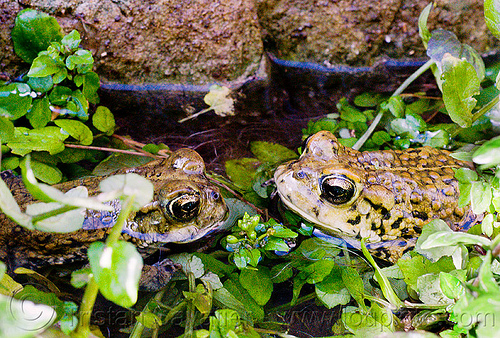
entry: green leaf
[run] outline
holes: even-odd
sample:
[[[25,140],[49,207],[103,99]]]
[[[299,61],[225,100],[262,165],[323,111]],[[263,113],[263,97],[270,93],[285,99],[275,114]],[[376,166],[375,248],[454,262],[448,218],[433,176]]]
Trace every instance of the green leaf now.
[[[54,232],[63,233],[76,231],[82,228],[85,217],[85,208],[78,208],[43,220],[35,223],[34,224],[35,229],[46,232]],[[33,216],[38,215],[61,208],[64,205],[54,202],[46,203],[40,202],[28,205],[26,209],[26,214]],[[76,187],[65,193],[65,197],[88,198],[88,190],[84,187]]]
[[[31,217],[30,217],[22,212],[17,202],[14,198],[9,188],[1,178],[0,181],[0,210],[11,219],[15,221],[15,222],[28,228],[33,229],[31,222]]]
[[[484,13],[486,24],[491,33],[496,37],[500,39],[500,0],[484,0]]]
[[[17,338],[23,338],[34,337],[52,325],[58,316],[55,309],[50,306],[43,304],[38,304],[28,299],[19,300],[0,294],[0,311],[2,314],[2,320],[0,323],[0,332],[4,333],[4,337]]]
[[[132,196],[135,196],[133,206],[133,210],[138,210],[143,206],[152,200],[154,191],[152,183],[147,179],[134,173],[130,173],[123,175],[115,175],[107,178],[100,182],[99,186],[102,193],[107,193],[109,200],[114,199],[119,197],[124,198]]]
[[[473,66],[465,60],[456,58],[448,54],[443,57],[443,72],[442,77],[444,81],[442,86],[443,100],[449,115],[452,120],[463,128],[472,126],[472,111],[475,106],[477,101],[473,96],[479,93],[480,85],[480,81]]]
[[[49,96],[50,102],[55,105],[62,106],[66,105],[72,93],[71,89],[67,87],[63,86],[57,86],[50,92]]]
[[[52,155],[62,151],[65,147],[63,141],[69,136],[60,132],[60,128],[56,127],[51,126],[42,128],[29,130],[27,128],[17,127],[14,130],[14,135],[7,144],[12,150],[12,153],[23,156],[33,151],[47,151]]]
[[[492,200],[492,188],[489,183],[481,182],[473,182],[471,188],[471,206],[474,213],[479,215],[488,210]]]
[[[46,126],[49,121],[50,123],[52,114],[50,108],[50,103],[48,97],[44,96],[43,98],[35,100],[34,101],[31,108],[26,116],[30,122],[33,128],[37,129],[38,128],[42,128]]]
[[[405,110],[405,105],[401,97],[399,96],[391,96],[387,101],[383,102],[382,102],[380,106],[382,110],[389,110],[393,116],[397,117],[395,118],[400,118],[404,116]]]
[[[34,78],[41,78],[49,76],[59,72],[65,67],[63,63],[58,60],[56,60],[51,57],[47,55],[41,55],[36,57],[33,62],[27,75]]]
[[[362,94],[358,95],[354,98],[354,104],[359,107],[375,107],[381,100],[381,94],[376,93],[372,93],[364,92]]]
[[[109,300],[123,307],[129,307],[134,305],[137,300],[138,285],[141,274],[141,270],[143,265],[142,258],[133,244],[123,241],[119,241],[110,247],[101,242],[95,242],[90,245],[88,252],[89,262],[95,279],[103,296]]]
[[[30,107],[32,102],[31,92],[31,88],[27,84],[21,83],[12,83],[6,86],[0,87],[0,115],[7,118],[11,120],[15,120],[25,115]]]
[[[31,63],[37,56],[39,52],[47,49],[52,42],[60,41],[62,37],[62,31],[56,19],[42,12],[30,9],[20,11],[16,18],[15,25],[11,32],[15,53],[26,62]]]
[[[371,139],[374,143],[378,145],[382,145],[385,143],[390,141],[391,139],[390,135],[387,132],[383,131],[377,131],[372,135]]]
[[[364,302],[364,289],[363,282],[359,274],[355,269],[350,267],[346,267],[341,270],[341,275],[343,283],[348,290],[351,295],[356,301],[360,307],[366,310],[366,306]]]
[[[476,171],[466,168],[461,168],[455,171],[455,177],[459,182],[464,183],[470,183],[478,180],[478,176],[476,172]]]
[[[477,148],[473,154],[473,161],[478,164],[480,164],[482,169],[490,168],[496,166],[500,163],[500,136],[492,139],[488,141],[483,144],[478,148]]]
[[[439,274],[440,286],[442,291],[445,296],[451,299],[457,299],[463,296],[465,292],[465,288],[460,280],[456,277],[449,273],[444,272],[440,272]]]
[[[0,117],[0,143],[5,143],[10,141],[10,140],[14,135],[14,125],[8,118],[1,116]]]
[[[418,22],[419,34],[426,49],[427,49],[428,43],[432,36],[427,26],[427,22],[431,9],[432,11],[433,3],[431,2],[423,9],[419,16]]]
[[[48,92],[53,86],[53,81],[52,76],[46,76],[44,77],[29,77],[27,83],[34,91],[44,93]]]
[[[74,54],[67,57],[66,60],[66,67],[70,70],[72,70],[79,65],[92,65],[94,61],[91,52],[87,50],[82,49],[78,49]]]
[[[275,284],[281,283],[289,279],[293,276],[293,270],[292,265],[288,262],[283,262],[285,263],[280,263],[272,266],[270,273],[271,279],[271,281]]]
[[[471,65],[475,70],[480,83],[485,77],[485,68],[484,63],[480,55],[471,47],[465,44],[460,43],[460,42],[454,33],[441,29],[437,29],[432,32],[432,37],[429,42],[427,52],[428,55],[435,61],[441,75],[446,72],[444,63],[446,58],[451,57],[461,60]]]
[[[95,113],[92,117],[92,123],[95,128],[109,136],[113,134],[116,125],[114,117],[110,110],[106,107],[102,106],[98,106]]]
[[[424,143],[422,144],[425,146],[430,146],[434,148],[442,148],[449,144],[450,139],[449,134],[447,131],[440,129],[435,131],[431,131],[427,130],[424,135],[425,139]]]
[[[201,278],[205,273],[205,268],[201,259],[193,254],[187,253],[182,253],[175,255],[171,256],[170,259],[176,264],[180,265],[185,275],[192,273],[195,278]]]
[[[348,103],[347,99],[345,98],[341,98],[337,104],[337,109],[339,110],[341,119],[345,121],[352,122],[366,122],[367,118],[366,115]]]
[[[285,161],[298,158],[298,155],[293,151],[283,146],[278,144],[261,141],[254,141],[250,143],[250,151],[262,162],[266,162],[272,165],[278,164]]]
[[[83,87],[82,91],[84,96],[88,99],[88,101],[94,104],[98,104],[99,98],[97,94],[97,90],[99,89],[100,85],[99,76],[94,72],[86,72],[83,78]]]
[[[271,296],[273,289],[273,284],[270,277],[270,273],[268,268],[263,266],[259,266],[258,270],[245,269],[241,270],[239,278],[240,283],[248,292],[252,297],[259,305],[264,306],[269,300]]]
[[[74,120],[62,119],[58,119],[53,122],[67,133],[78,141],[81,145],[88,145],[92,144],[93,140],[93,136],[92,132],[86,125],[79,121]]]
[[[239,279],[237,275],[233,274],[234,277],[228,279],[224,284],[224,288],[217,290],[218,291],[226,289],[234,297],[243,304],[245,310],[251,314],[253,319],[261,321],[264,317],[264,311],[262,306],[258,305],[245,288],[239,283]],[[238,310],[238,308],[234,308],[232,309]],[[239,311],[240,315],[243,314]],[[234,303],[234,301],[231,302]]]
[[[62,173],[57,167],[48,165],[42,162],[37,161],[32,159],[31,163],[31,167],[36,178],[41,181],[51,185],[53,185],[60,182],[62,178]]]
[[[403,135],[408,134],[414,138],[418,135],[420,131],[424,131],[427,127],[425,122],[420,115],[412,113],[408,113],[405,118],[397,118],[391,121],[390,125],[392,130],[398,135]]]
[[[255,176],[257,169],[262,163],[256,159],[252,158],[240,158],[226,161],[225,166],[226,173],[233,183],[238,187],[245,191],[249,191],[252,189],[253,179]]]
[[[438,274],[432,273],[429,273],[422,275],[417,278],[417,287],[419,298],[424,304],[452,304],[453,300],[445,296],[442,291],[440,287],[440,278]]]
[[[76,30],[72,30],[71,32],[63,37],[61,41],[61,44],[65,46],[70,50],[76,50],[81,42],[80,33]]]
[[[20,162],[19,157],[11,156],[13,157],[2,157],[1,162],[1,170],[12,170],[16,169],[19,165]]]

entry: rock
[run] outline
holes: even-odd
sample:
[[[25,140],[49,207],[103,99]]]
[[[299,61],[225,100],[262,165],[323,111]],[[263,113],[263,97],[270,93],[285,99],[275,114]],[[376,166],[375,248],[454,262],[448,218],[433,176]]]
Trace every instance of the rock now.
[[[66,33],[76,28],[83,37],[83,47],[91,50],[95,59],[96,70],[104,82],[115,82],[127,84],[160,83],[204,84],[216,81],[222,82],[243,79],[254,73],[258,67],[263,51],[256,9],[252,0],[228,0],[224,1],[202,0],[193,1],[181,0],[123,0],[119,1],[105,0],[24,0],[22,6],[43,11],[55,17]],[[17,3],[10,0],[0,0],[1,18],[7,18],[1,21],[0,49],[5,52],[0,71],[12,72],[21,61],[14,57],[10,40],[10,30],[13,26],[15,15],[21,9]],[[9,14],[14,17],[5,17]]]
[[[258,12],[267,48],[275,53],[277,57],[288,60],[313,62],[328,66],[339,64],[358,66],[373,65],[380,56],[387,56],[396,59],[425,57],[425,51],[418,33],[418,16],[430,0],[385,0],[367,1],[363,0],[313,1],[291,0],[258,0]],[[437,0],[437,7],[432,10],[429,20],[429,29],[441,28],[453,31],[461,42],[469,44],[480,52],[485,53],[500,46],[499,41],[490,34],[484,21],[483,2],[475,0]]]

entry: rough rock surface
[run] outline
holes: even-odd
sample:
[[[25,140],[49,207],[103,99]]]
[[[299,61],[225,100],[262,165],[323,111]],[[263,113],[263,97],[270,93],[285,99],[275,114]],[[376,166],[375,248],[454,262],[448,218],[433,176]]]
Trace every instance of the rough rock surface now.
[[[55,16],[66,32],[77,29],[83,37],[83,47],[92,50],[95,59],[97,71],[103,80],[131,84],[167,82],[168,83],[201,84],[217,81],[231,81],[250,75],[256,70],[263,52],[259,25],[253,0],[226,0],[222,1],[204,0],[118,0],[26,0],[22,1],[0,0],[1,26],[7,25],[9,29],[0,28],[1,36],[0,49],[10,55],[2,55],[0,70],[12,72],[11,65],[18,61],[13,59],[9,36],[17,12],[16,7],[37,9]]]
[[[288,60],[316,62],[327,66],[335,64],[346,64],[359,66],[372,65],[377,56],[385,55],[396,59],[413,58],[426,55],[418,33],[418,18],[421,11],[431,1],[425,0],[339,0],[335,1],[319,0],[310,1],[296,0],[258,0],[258,12],[267,48],[274,52],[277,56]],[[499,46],[499,41],[490,34],[484,21],[482,1],[472,0],[436,0],[437,7],[432,10],[429,20],[429,29],[441,28],[453,31],[458,37],[460,41],[469,44],[482,53]]]

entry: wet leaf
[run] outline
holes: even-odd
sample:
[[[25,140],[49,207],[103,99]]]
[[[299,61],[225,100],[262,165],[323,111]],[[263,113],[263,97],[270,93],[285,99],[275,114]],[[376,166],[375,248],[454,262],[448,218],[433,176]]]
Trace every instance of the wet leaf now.
[[[62,119],[58,119],[53,122],[72,137],[77,140],[80,144],[84,145],[88,145],[92,144],[93,140],[93,136],[92,132],[86,125],[81,122],[76,120]]]
[[[15,120],[25,115],[30,107],[32,102],[32,98],[30,95],[31,89],[27,84],[21,83],[12,83],[6,86],[0,87],[0,115],[7,118],[11,120]]]
[[[233,183],[240,188],[245,191],[250,191],[252,188],[253,182],[257,169],[262,163],[256,159],[252,158],[242,158],[226,161],[225,165],[226,173]]]
[[[124,307],[129,307],[135,304],[137,300],[137,295],[140,275],[143,264],[142,258],[133,244],[123,241],[119,241],[110,247],[101,242],[95,242],[90,245],[88,252],[89,262],[95,279],[103,296],[117,304]]]
[[[53,324],[57,315],[55,310],[50,306],[43,304],[37,304],[30,300],[18,300],[0,294],[0,312],[3,314],[0,323],[0,330],[4,335],[5,337],[14,338],[26,338],[31,337],[45,330]]]
[[[29,129],[21,127],[16,127],[14,130],[14,135],[6,145],[12,149],[12,153],[23,156],[33,151],[47,151],[51,154],[56,154],[62,151],[65,147],[63,141],[69,136],[62,133],[58,127],[49,126],[42,128],[29,130]]]
[[[414,138],[420,133],[418,132],[424,131],[427,127],[425,122],[418,114],[408,113],[405,118],[397,118],[391,121],[390,125],[392,130],[398,135],[403,135],[407,134]]]
[[[31,63],[37,56],[39,52],[45,50],[53,42],[60,41],[63,36],[62,31],[56,19],[42,12],[30,9],[20,11],[16,18],[15,25],[11,32],[15,53],[19,56],[26,62]]]
[[[50,92],[49,96],[50,102],[55,105],[62,106],[66,105],[72,93],[71,89],[67,87],[63,86],[57,86]]]

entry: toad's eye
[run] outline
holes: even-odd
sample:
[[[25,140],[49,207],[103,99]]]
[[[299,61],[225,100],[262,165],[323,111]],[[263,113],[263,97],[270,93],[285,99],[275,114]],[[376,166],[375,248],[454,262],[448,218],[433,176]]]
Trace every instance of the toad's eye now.
[[[171,200],[167,205],[167,211],[170,216],[176,220],[185,222],[189,221],[195,217],[198,213],[200,205],[200,199],[199,194],[192,194],[183,194]]]
[[[344,204],[350,201],[355,194],[356,190],[355,183],[350,179],[343,175],[333,175],[324,177],[320,181],[321,197],[325,199],[329,202],[333,204],[338,205]]]

